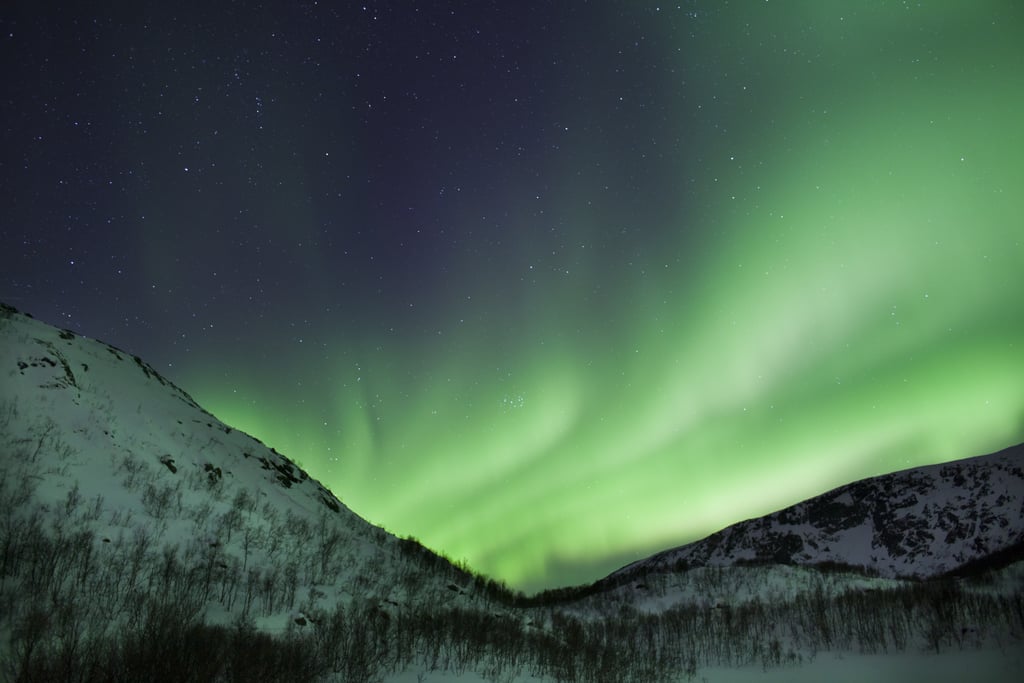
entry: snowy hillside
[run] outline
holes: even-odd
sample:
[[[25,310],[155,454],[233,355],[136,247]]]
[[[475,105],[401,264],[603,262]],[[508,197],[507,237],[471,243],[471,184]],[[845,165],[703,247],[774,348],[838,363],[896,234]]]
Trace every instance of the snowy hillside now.
[[[135,663],[171,658],[181,651],[153,651],[153,630],[170,629],[182,638],[196,630],[225,625],[244,642],[259,642],[252,634],[278,634],[312,647],[344,650],[339,642],[374,653],[365,635],[386,626],[391,615],[483,609],[503,587],[454,565],[409,539],[400,539],[364,521],[286,457],[216,419],[143,360],[111,346],[45,324],[0,303],[0,680],[56,680],[66,673],[45,667],[86,655]],[[358,662],[317,664],[355,680],[380,664],[368,655]],[[291,665],[281,672],[281,680],[313,680]],[[268,665],[249,653],[238,658],[238,672],[246,660],[266,673]],[[141,664],[125,677],[158,675]],[[409,626],[425,632],[429,627],[411,619]],[[202,639],[217,644],[216,630]]]
[[[858,481],[758,519],[740,522],[699,541],[662,552],[618,570],[606,580],[611,584],[631,575],[689,567],[728,566],[745,563],[812,565],[829,564],[856,567],[870,574],[891,578],[939,576],[1002,553],[1011,553],[1024,542],[1024,444],[992,454],[906,470]]]
[[[17,452],[7,453],[7,482],[11,482],[10,459],[27,460],[20,469],[27,479],[13,482],[43,506],[89,509],[90,527],[106,549],[118,537],[130,537],[140,524],[155,535],[154,545],[176,544],[186,556],[215,554],[221,570],[240,572],[278,570],[296,575],[296,598],[281,607],[314,603],[326,606],[355,597],[403,602],[414,586],[419,601],[425,599],[424,591],[447,601],[464,592],[467,576],[453,569],[431,575],[409,558],[409,545],[358,517],[317,481],[273,449],[217,420],[140,358],[103,343],[60,330],[8,309],[0,331],[0,368],[5,376],[0,395],[4,443]],[[383,566],[422,575],[401,583]],[[282,614],[265,616],[283,626],[286,620]],[[305,547],[286,548],[289,538]],[[457,592],[447,587],[456,580]]]

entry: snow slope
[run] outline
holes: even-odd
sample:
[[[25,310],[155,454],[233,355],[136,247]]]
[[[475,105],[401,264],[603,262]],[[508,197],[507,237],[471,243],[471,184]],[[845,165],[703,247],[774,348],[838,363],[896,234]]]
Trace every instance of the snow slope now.
[[[923,578],[945,574],[1000,553],[1010,552],[1024,543],[1024,443],[996,453],[946,463],[904,470],[851,483],[761,518],[740,522],[697,542],[667,550],[617,570],[604,581],[616,585],[627,577],[688,567],[729,566],[746,563],[811,565],[830,563],[860,568],[871,574],[889,578],[904,577]]]
[[[31,493],[34,503],[48,510],[64,509],[85,519],[101,553],[142,533],[153,536],[151,548],[175,547],[185,563],[211,557],[221,579],[239,582],[293,574],[294,594],[286,601],[270,600],[271,614],[253,612],[264,629],[279,630],[305,606],[328,609],[339,602],[370,599],[388,605],[436,600],[445,605],[472,602],[470,577],[411,542],[399,539],[358,517],[322,485],[282,455],[248,435],[220,422],[143,360],[107,344],[51,327],[4,305],[0,313],[0,444],[5,449],[2,478]],[[212,603],[207,608],[208,621],[231,619],[225,606]]]

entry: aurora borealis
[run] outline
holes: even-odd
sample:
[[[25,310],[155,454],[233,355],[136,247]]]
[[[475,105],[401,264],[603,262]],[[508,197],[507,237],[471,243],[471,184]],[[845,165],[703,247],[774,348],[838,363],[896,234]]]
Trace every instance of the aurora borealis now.
[[[1016,2],[750,2],[264,3],[260,9],[116,2],[94,10],[1,9],[4,72],[14,75],[4,97],[0,301],[144,356],[214,414],[300,462],[361,516],[521,588],[534,589],[593,580],[627,562],[862,477],[996,450],[1024,439],[1024,13]]]

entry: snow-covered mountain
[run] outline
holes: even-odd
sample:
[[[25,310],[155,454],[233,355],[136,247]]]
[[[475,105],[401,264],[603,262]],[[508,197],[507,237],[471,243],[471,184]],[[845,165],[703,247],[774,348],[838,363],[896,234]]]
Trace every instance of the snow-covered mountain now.
[[[1017,562],[974,583],[918,582],[886,577],[931,576],[996,558],[1013,560],[1024,538],[1024,446],[980,458],[911,470],[851,484],[764,518],[740,523],[698,542],[639,561],[584,589],[566,589],[528,599],[366,522],[285,456],[215,418],[143,360],[114,347],[45,324],[0,303],[0,682],[57,680],[264,681],[502,681],[506,683],[590,681],[665,683],[751,666],[758,670],[812,663],[822,649],[874,658],[888,652],[988,650],[1001,653],[971,673],[976,681],[1003,681],[1023,668],[1022,562]],[[855,565],[869,572],[822,571],[821,563]]]
[[[48,514],[60,511],[70,523],[94,536],[98,554],[119,552],[142,534],[151,537],[146,547],[156,554],[168,547],[180,563],[211,563],[211,582],[220,585],[225,600],[211,600],[205,608],[207,620],[230,619],[238,603],[228,598],[228,587],[240,598],[245,583],[251,583],[248,600],[256,604],[256,585],[287,576],[287,600],[265,595],[265,609],[246,609],[263,628],[278,630],[310,608],[329,609],[356,599],[394,605],[435,600],[448,605],[469,601],[481,581],[409,540],[400,539],[358,517],[321,484],[280,453],[215,418],[142,359],[107,344],[54,328],[0,303],[0,446],[3,450],[0,483],[5,494]]]
[[[737,523],[694,543],[664,551],[616,571],[605,580],[609,584],[619,583],[628,576],[693,567],[732,566],[739,564],[838,565],[854,567],[876,576],[924,578],[941,575],[1015,553],[1024,543],[1024,443],[995,453],[946,463],[914,468],[857,481],[771,514]]]

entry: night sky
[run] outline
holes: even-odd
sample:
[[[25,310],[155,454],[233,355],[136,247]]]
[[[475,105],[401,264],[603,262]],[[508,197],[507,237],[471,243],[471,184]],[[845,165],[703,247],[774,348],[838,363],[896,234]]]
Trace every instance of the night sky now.
[[[581,2],[136,2],[4,3],[0,11],[0,238],[0,301],[144,357],[220,418],[292,456],[362,516],[527,590],[592,580],[627,562],[864,476],[996,450],[1024,439],[1024,9],[1020,2]]]

